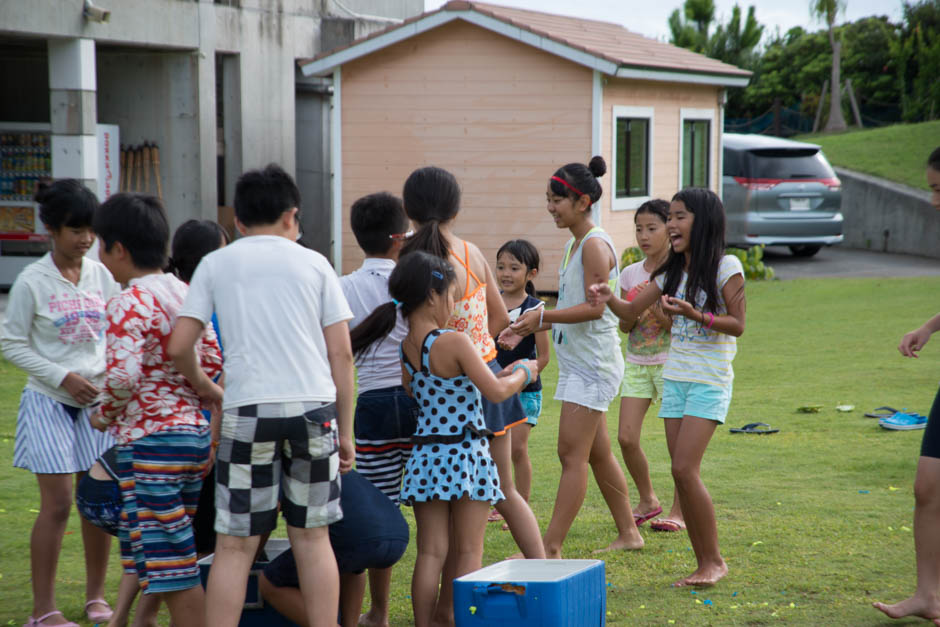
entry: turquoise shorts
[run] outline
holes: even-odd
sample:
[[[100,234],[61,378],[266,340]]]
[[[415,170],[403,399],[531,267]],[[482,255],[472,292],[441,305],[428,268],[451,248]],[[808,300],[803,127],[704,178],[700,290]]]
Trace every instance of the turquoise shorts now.
[[[539,391],[523,392],[520,393],[520,398],[526,418],[526,423],[533,427],[538,424],[538,419],[541,413],[542,403],[542,393],[540,389]]]
[[[659,418],[681,418],[685,416],[693,416],[708,419],[723,424],[727,415],[732,395],[732,385],[722,386],[664,379],[662,403],[659,413]]]
[[[627,361],[625,365],[624,376],[622,381],[620,393],[622,397],[658,400],[663,396],[663,364],[653,364],[649,365],[637,364]]]

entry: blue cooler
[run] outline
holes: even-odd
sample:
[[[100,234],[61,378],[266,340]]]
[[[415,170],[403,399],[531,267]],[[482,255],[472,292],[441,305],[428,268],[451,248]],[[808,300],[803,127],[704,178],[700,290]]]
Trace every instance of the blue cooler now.
[[[454,610],[457,627],[489,626],[524,627],[595,627],[605,624],[606,608],[605,562],[598,560],[532,560],[520,559],[502,561],[454,580]]]

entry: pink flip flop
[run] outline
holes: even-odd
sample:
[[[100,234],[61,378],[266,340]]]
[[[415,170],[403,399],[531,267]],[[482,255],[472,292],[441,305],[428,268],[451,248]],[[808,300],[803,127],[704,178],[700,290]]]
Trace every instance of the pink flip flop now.
[[[661,506],[645,514],[633,514],[634,521],[636,526],[639,527],[648,521],[652,519],[661,514],[663,510]]]
[[[666,518],[653,520],[650,525],[654,531],[669,532],[677,532],[685,529],[685,526],[677,521]]]
[[[101,623],[109,621],[113,615],[113,611],[108,603],[103,599],[93,599],[87,601],[84,607],[87,618],[93,623]],[[94,604],[99,604],[104,605],[107,609],[103,611],[90,611],[89,607]]]
[[[63,612],[55,610],[37,618],[29,617],[28,621],[24,625],[23,627],[46,627],[44,621],[49,618],[56,615],[62,615],[64,619]],[[76,622],[67,622],[54,626],[57,627],[80,627]]]

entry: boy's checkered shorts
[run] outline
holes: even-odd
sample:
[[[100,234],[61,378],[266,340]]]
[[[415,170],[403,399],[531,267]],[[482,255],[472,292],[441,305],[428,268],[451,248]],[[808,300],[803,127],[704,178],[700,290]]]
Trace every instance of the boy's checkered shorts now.
[[[302,528],[326,526],[342,518],[340,502],[339,451],[335,404],[309,403],[272,403],[238,407],[224,413],[216,464],[216,532],[237,536],[256,536],[275,529],[278,501],[287,525]]]

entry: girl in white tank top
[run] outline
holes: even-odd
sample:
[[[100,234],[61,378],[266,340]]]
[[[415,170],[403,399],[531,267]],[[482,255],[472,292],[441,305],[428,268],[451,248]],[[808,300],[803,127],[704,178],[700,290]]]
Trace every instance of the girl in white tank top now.
[[[609,236],[592,223],[590,206],[599,200],[602,190],[597,178],[607,172],[603,157],[596,156],[588,166],[575,163],[561,167],[549,181],[547,192],[548,210],[558,228],[567,228],[572,233],[560,271],[559,298],[555,310],[532,310],[519,318],[509,329],[522,336],[551,328],[559,365],[559,377],[555,398],[562,401],[559,429],[558,452],[562,462],[562,471],[551,522],[543,537],[547,558],[560,558],[562,544],[585,499],[588,461],[618,529],[618,535],[605,549],[641,549],[643,541],[633,521],[624,473],[613,455],[606,427],[606,409],[617,393],[624,367],[617,328],[617,319],[604,309],[587,303],[585,289],[597,281],[616,281],[619,272],[615,249]]]

